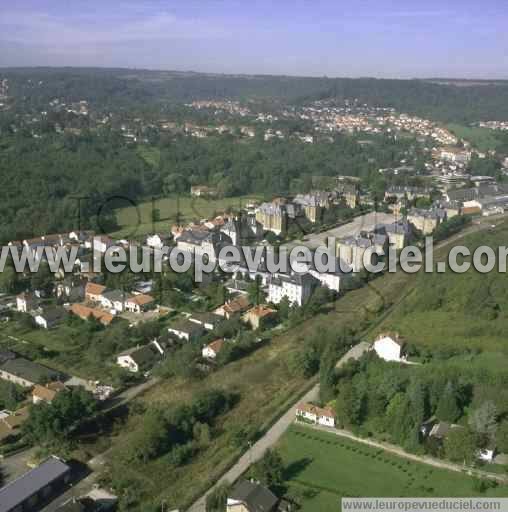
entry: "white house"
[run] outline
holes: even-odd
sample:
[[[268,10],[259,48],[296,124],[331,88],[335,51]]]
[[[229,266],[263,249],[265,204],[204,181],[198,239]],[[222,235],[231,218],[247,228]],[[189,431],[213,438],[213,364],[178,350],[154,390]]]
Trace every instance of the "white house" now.
[[[136,347],[122,353],[117,356],[117,365],[128,370],[133,373],[138,373],[139,371],[151,368],[158,358],[157,348],[150,344],[142,347]]]
[[[202,352],[202,357],[206,359],[215,359],[224,345],[225,342],[223,338],[220,338],[203,347]]]
[[[309,403],[303,403],[297,406],[296,415],[297,419],[303,419],[313,423],[328,427],[335,427],[335,415],[332,409],[328,408],[321,408]]]
[[[405,343],[404,339],[400,337],[398,333],[385,333],[379,335],[374,342],[372,348],[380,358],[386,361],[392,361],[399,362],[406,361],[406,356],[404,353],[404,347]]]

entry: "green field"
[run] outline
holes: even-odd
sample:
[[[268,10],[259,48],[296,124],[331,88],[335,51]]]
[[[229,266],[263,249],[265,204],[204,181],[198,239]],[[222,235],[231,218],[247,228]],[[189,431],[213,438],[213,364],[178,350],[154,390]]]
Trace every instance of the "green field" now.
[[[116,238],[132,238],[160,231],[169,232],[172,224],[186,222],[197,221],[210,218],[221,213],[230,208],[237,210],[243,207],[251,200],[260,198],[253,196],[244,196],[219,199],[197,198],[183,196],[156,199],[152,201],[148,201],[118,209],[116,213],[120,230],[110,234]],[[160,212],[160,221],[152,223],[152,211],[157,208]]]
[[[450,124],[446,126],[452,133],[458,137],[469,141],[473,146],[481,151],[495,150],[500,143],[500,142],[496,137],[494,131],[487,128],[469,127],[458,124]]]
[[[341,497],[406,497],[447,496],[465,497],[478,495],[473,486],[475,480],[467,475],[439,469],[391,455],[386,452],[357,443],[335,435],[316,431],[302,426],[293,426],[283,437],[277,447],[285,463],[286,483],[293,494],[300,497],[303,512],[324,512],[339,510]],[[508,488],[501,486],[485,491],[481,496],[508,496]]]

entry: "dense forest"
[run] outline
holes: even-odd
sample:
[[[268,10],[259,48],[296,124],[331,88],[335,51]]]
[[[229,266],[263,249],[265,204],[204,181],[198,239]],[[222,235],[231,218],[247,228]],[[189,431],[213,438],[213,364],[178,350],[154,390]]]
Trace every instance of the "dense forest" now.
[[[508,120],[508,82],[415,80],[402,80],[363,78],[355,79],[343,78],[229,75],[137,70],[107,69],[47,68],[11,69],[2,69],[2,77],[9,78],[12,95],[23,99],[25,106],[39,107],[57,96],[71,102],[84,99],[111,110],[144,106],[159,107],[168,102],[180,103],[200,99],[267,99],[279,102],[299,102],[320,99],[333,99],[340,101],[357,99],[359,103],[373,106],[392,107],[400,111],[416,114],[436,120],[468,123],[480,120]]]
[[[0,235],[1,242],[65,230],[90,228],[100,232],[109,232],[115,229],[114,206],[127,206],[126,200],[137,201],[150,197],[189,195],[190,185],[205,184],[215,186],[223,197],[254,193],[268,196],[311,190],[313,176],[331,177],[340,174],[350,174],[363,177],[378,176],[377,168],[396,164],[413,141],[379,136],[367,147],[360,146],[355,137],[337,136],[334,143],[301,144],[288,140],[267,143],[260,139],[241,141],[231,136],[197,139],[184,136],[162,140],[149,149],[158,155],[157,164],[150,164],[141,155],[140,146],[125,144],[121,136],[106,129],[99,134],[85,133],[80,136],[49,134],[39,140],[21,132],[0,142],[0,175],[3,179],[0,195],[0,211],[3,220]]]

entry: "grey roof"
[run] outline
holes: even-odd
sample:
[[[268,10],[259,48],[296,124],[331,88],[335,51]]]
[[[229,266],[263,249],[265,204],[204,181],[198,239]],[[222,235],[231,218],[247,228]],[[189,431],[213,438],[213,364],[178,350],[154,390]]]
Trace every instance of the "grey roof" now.
[[[111,301],[118,301],[122,302],[128,298],[129,296],[128,294],[120,290],[108,290],[104,292],[103,291],[102,296],[105,298]]]
[[[319,282],[316,278],[309,273],[297,273],[290,275],[282,274],[278,274],[269,278],[269,283],[277,286],[281,286],[283,282],[284,282],[296,285],[303,286],[308,283],[309,285],[316,284],[316,286]]]
[[[56,322],[64,318],[68,314],[64,308],[57,306],[54,307],[44,308],[39,316],[43,318],[49,323]]]
[[[146,346],[132,348],[118,355],[121,356],[129,355],[138,366],[141,367],[149,366],[155,362],[157,358],[157,354],[154,348],[150,345],[144,345]]]
[[[194,334],[199,334],[203,332],[203,327],[199,324],[186,319],[181,319],[170,325],[168,328],[177,330],[191,335]]]
[[[46,381],[56,380],[59,376],[59,373],[32,361],[20,357],[12,360],[8,360],[0,366],[0,370],[24,379],[30,382],[38,383],[42,383]]]
[[[60,479],[70,472],[70,467],[60,460],[55,457],[51,457],[40,465],[0,489],[0,512],[10,512],[33,495],[56,480]]]
[[[268,489],[258,484],[245,480],[237,483],[230,493],[229,498],[241,502],[245,504],[250,512],[269,512],[274,511],[279,499]]]

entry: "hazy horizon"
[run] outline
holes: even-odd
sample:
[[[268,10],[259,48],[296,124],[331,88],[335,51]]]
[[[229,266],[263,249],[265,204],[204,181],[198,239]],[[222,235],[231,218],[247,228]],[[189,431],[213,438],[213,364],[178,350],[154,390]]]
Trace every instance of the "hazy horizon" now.
[[[452,0],[446,4],[433,0],[408,3],[401,0],[361,0],[351,5],[339,5],[331,0],[270,2],[263,0],[250,5],[238,0],[176,1],[152,0],[76,1],[71,3],[60,0],[20,0],[14,5],[4,7],[0,21],[0,67],[95,67],[242,75],[280,75],[300,77],[320,77],[418,79],[444,78],[449,79],[495,80],[508,79],[508,35],[505,28],[508,17],[508,6],[493,0],[486,0],[480,4],[472,0]]]

